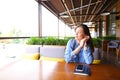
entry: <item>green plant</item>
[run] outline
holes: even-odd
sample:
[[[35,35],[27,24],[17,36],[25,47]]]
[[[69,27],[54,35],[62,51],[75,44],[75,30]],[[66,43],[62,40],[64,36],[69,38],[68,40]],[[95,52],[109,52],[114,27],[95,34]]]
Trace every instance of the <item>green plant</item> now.
[[[40,38],[36,37],[33,37],[29,38],[26,42],[26,44],[29,44],[32,45],[30,44],[34,45],[38,45],[42,43]]]
[[[65,40],[74,39],[76,37],[64,37]]]
[[[100,36],[99,39],[102,39],[100,40],[105,41],[116,40],[116,36],[112,35],[107,35],[109,36]]]
[[[69,39],[59,39],[55,37],[50,37],[44,38],[33,37],[29,38],[26,42],[26,44],[37,45],[66,45]]]
[[[94,47],[98,47],[97,48],[101,47],[101,40],[98,38],[92,38],[92,40]]]
[[[47,37],[46,39],[45,37],[44,44],[47,45],[56,45],[57,38],[53,37]]]

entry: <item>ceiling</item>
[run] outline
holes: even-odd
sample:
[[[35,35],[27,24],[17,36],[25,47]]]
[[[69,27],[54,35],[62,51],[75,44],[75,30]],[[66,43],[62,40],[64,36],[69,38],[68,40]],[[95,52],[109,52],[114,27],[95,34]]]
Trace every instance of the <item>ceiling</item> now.
[[[78,25],[78,24],[86,22],[94,22],[99,21],[99,20],[101,16],[100,14],[107,11],[110,12],[110,10],[111,10],[114,5],[115,7],[114,3],[118,0],[36,0],[37,2],[41,4],[49,10],[58,17],[66,23],[67,25],[72,26]],[[67,15],[68,15],[68,17],[64,17]]]

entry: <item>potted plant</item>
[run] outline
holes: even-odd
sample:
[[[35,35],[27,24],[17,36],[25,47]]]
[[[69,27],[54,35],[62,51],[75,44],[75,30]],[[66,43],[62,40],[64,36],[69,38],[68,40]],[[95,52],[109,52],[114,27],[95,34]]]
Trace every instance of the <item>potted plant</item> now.
[[[36,37],[32,37],[28,39],[26,43],[26,44],[33,45],[43,45],[41,46],[40,47],[40,59],[43,59],[43,57],[46,58],[47,56],[47,59],[54,58],[58,58],[56,59],[60,58],[61,61],[61,57],[63,62],[64,57],[64,53],[66,46],[66,45],[68,41],[68,39],[59,39],[55,37],[40,38]]]
[[[101,40],[98,38],[92,38],[92,41],[94,46],[94,50],[93,55],[94,59],[93,63],[95,64],[100,63],[101,59],[100,61],[100,52],[101,44]]]
[[[92,38],[92,41],[95,48],[100,48],[101,46],[101,40],[98,38]]]
[[[41,38],[36,37],[33,37],[29,38],[26,42],[26,44],[31,45],[43,45],[41,46],[50,45],[58,45],[65,46],[67,43],[69,39],[70,38],[61,39],[55,38],[57,37],[53,37]]]

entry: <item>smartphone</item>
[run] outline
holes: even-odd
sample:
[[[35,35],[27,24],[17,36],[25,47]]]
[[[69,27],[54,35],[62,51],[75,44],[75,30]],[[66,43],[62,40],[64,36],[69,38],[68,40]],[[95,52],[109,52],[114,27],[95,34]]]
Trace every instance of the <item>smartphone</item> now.
[[[83,71],[83,65],[77,65],[76,67],[76,71]]]

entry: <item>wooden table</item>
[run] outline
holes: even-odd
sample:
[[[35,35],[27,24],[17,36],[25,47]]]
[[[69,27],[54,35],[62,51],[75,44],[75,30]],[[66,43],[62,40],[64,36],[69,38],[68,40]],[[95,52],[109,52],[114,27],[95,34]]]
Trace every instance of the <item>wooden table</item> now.
[[[120,69],[119,69],[114,66],[106,64],[90,65],[92,73],[91,76],[82,76],[73,74],[73,71],[75,67],[76,63],[68,63],[70,64],[63,62],[46,61],[29,60],[18,60],[20,61],[12,62],[12,63],[5,66],[1,68],[0,69],[0,80],[120,80]]]

